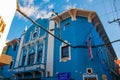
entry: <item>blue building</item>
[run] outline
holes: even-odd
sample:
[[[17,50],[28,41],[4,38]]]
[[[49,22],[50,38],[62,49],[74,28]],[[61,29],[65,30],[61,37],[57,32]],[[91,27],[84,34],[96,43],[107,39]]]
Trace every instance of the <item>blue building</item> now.
[[[78,9],[71,9],[64,12],[59,15],[52,16],[48,19],[39,19],[35,21],[39,24],[40,24],[40,28],[34,24],[33,24],[27,29],[22,33],[19,44],[19,47],[15,61],[15,64],[12,70],[12,80],[64,80],[118,80],[119,74],[118,76],[117,67],[118,67],[114,62],[114,61],[117,57],[115,52],[114,52],[113,48],[105,31],[102,24],[99,19],[96,13],[91,11],[84,10]],[[45,29],[49,31],[50,32],[47,32],[41,28],[41,25]]]
[[[9,65],[5,65],[5,66],[1,68],[2,79],[4,80],[8,80],[12,79],[13,74],[13,70],[16,58],[18,50],[19,45],[17,44],[19,44],[19,40],[17,39],[13,39],[15,40],[12,40],[6,43],[6,45],[5,50],[6,48],[5,52],[6,54],[12,57],[12,59]],[[7,58],[6,61],[8,60]]]

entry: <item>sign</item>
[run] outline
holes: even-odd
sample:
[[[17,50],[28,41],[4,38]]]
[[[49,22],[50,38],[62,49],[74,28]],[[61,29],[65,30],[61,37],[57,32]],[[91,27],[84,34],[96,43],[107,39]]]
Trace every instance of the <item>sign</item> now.
[[[91,36],[90,36],[87,42],[88,50],[88,55],[93,61],[93,57],[91,44],[92,39]]]
[[[58,76],[58,80],[70,80],[70,72],[67,72],[63,73],[59,73]]]
[[[32,70],[40,69],[41,68],[40,65],[32,65],[34,66],[29,66],[17,68],[12,71],[16,73],[20,72],[24,72]]]
[[[93,73],[94,74],[89,74],[85,73],[87,74],[83,74],[83,78],[85,79],[82,80],[98,80],[98,78],[97,74]]]
[[[16,9],[16,0],[0,0],[0,55],[2,52],[3,48],[5,44],[6,39],[10,28],[11,23],[15,13]]]

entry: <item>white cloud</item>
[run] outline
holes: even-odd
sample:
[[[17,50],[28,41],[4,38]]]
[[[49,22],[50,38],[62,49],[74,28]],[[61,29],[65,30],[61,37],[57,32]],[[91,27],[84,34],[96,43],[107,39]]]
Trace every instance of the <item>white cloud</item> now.
[[[32,6],[28,6],[30,5],[23,7],[21,6],[20,8],[22,12],[23,12],[28,16],[35,16],[35,14],[39,8],[40,7]]]
[[[52,4],[48,5],[49,10],[50,9],[53,9],[55,7],[53,6],[55,5]]]
[[[67,4],[70,0],[66,0]]]
[[[34,4],[34,0],[22,0],[24,6],[27,5],[29,5]]]
[[[47,10],[44,9],[40,10],[40,5],[39,7],[34,5],[34,0],[21,0],[23,1],[22,5],[23,3],[23,6],[20,5],[20,10],[27,15],[27,16],[32,17],[36,19],[41,18],[49,18],[51,15],[51,13],[47,13]],[[53,3],[52,5],[51,3],[49,6],[48,4],[48,9],[53,9],[54,7]],[[16,15],[20,18],[24,18],[23,19],[25,18],[21,16],[23,15],[18,14]],[[43,0],[45,4],[46,3],[50,1],[49,0]]]
[[[50,0],[43,0],[44,3],[48,3]]]
[[[93,0],[88,0],[89,2],[93,2]]]
[[[76,4],[72,4],[74,5],[67,5],[65,6],[65,10],[71,9],[72,8],[76,8]]]
[[[37,13],[35,12],[38,12],[39,8],[39,7],[34,5],[34,0],[22,0],[22,2],[23,6],[22,7],[19,3],[20,9],[20,10],[28,16],[31,17],[35,17]],[[17,13],[16,15],[20,18],[23,18],[22,15],[21,15]]]
[[[45,10],[40,10],[37,15],[36,18],[36,19],[41,18],[49,18],[52,14],[52,12],[47,13],[47,11]]]

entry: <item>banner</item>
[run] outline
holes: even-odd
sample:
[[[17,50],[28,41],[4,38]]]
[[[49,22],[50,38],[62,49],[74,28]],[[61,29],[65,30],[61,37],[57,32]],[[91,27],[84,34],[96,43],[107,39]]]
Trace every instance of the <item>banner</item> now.
[[[64,73],[58,73],[58,80],[70,80],[70,75],[71,77],[70,72],[66,72]]]
[[[91,45],[91,40],[92,40],[91,36],[90,36],[87,42],[88,50],[88,55],[92,60],[93,58],[93,57]]]
[[[3,47],[4,47],[7,36],[10,28],[10,26],[12,22],[12,20],[14,16],[16,9],[16,0],[0,0],[0,55],[1,55]]]

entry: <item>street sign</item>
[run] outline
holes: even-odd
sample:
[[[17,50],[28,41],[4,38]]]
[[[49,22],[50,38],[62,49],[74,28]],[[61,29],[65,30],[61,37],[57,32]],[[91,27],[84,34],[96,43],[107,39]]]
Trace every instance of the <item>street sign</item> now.
[[[58,73],[58,80],[70,80],[70,72],[66,72],[64,73]]]

